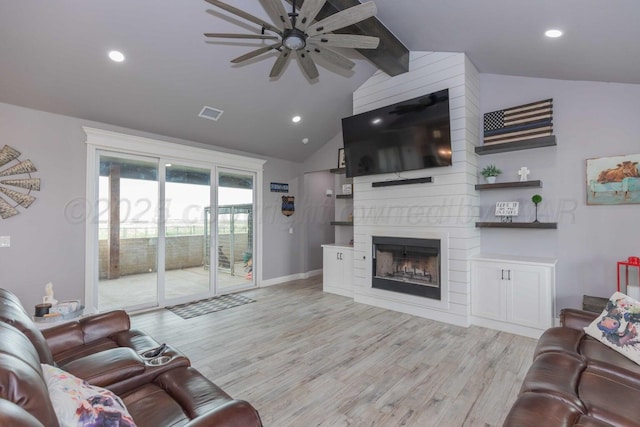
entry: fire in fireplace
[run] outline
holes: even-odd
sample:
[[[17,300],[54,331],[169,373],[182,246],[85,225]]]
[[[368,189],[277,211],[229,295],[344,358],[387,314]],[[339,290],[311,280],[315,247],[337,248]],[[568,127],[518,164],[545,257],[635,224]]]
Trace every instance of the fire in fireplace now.
[[[440,279],[440,240],[373,236],[373,261],[372,288],[381,289],[440,300],[441,296]]]

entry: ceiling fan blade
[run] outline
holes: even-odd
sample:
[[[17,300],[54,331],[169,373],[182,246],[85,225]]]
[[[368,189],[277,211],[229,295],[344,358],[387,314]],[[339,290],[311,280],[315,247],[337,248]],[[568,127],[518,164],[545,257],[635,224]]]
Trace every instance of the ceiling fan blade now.
[[[313,46],[309,51],[312,56],[317,56],[322,58],[328,62],[333,64],[339,67],[347,70],[351,70],[355,65],[355,63],[347,58],[323,46]]]
[[[288,29],[292,28],[291,22],[288,14],[284,6],[280,0],[265,0],[265,2],[271,11],[273,15],[278,16],[279,20],[278,23],[281,23],[284,28]]]
[[[247,53],[241,56],[231,60],[232,63],[239,63],[255,57],[274,49],[279,49],[282,45],[282,43],[278,43],[271,45],[265,46],[255,50]]]
[[[315,45],[347,48],[366,49],[374,49],[378,47],[380,41],[378,37],[344,34],[323,34],[308,38],[307,42]]]
[[[331,32],[362,21],[375,15],[378,10],[373,2],[366,2],[334,14],[322,20],[311,25],[306,33],[310,36]]]
[[[291,50],[285,48],[280,54],[274,64],[271,70],[269,77],[274,78],[279,77],[282,73],[291,55]]]
[[[297,56],[304,74],[311,80],[316,79],[319,75],[317,68],[311,56],[306,50],[302,49],[296,51]]]
[[[243,34],[221,33],[204,33],[205,37],[218,38],[223,38],[246,39],[253,39],[276,40],[281,39],[277,36],[270,35],[248,34]]]
[[[263,20],[243,11],[232,6],[222,2],[218,0],[204,0],[209,3],[224,10],[263,27],[268,30],[281,34],[281,30],[275,27],[271,24]]]
[[[297,22],[297,28],[301,30],[301,31],[305,31],[313,21],[325,3],[326,0],[305,0],[299,14]]]

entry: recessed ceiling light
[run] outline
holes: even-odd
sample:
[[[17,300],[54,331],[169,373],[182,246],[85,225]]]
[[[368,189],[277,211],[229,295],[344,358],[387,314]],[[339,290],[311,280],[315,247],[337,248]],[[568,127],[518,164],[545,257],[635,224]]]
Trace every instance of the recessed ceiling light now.
[[[550,29],[545,32],[545,36],[552,38],[557,38],[563,35],[563,33],[561,30],[555,29]]]
[[[303,138],[302,141],[303,144],[307,144],[309,142],[309,138]]]
[[[382,120],[381,118],[376,118],[372,120],[371,123],[375,125],[379,124],[383,121]]]
[[[297,115],[292,118],[292,122],[297,123],[301,121],[301,116]]]
[[[173,165],[170,163],[166,163],[165,165],[166,167],[170,167]]]
[[[115,62],[123,62],[125,59],[125,57],[123,53],[119,51],[113,50],[111,51],[110,51],[108,55],[111,60]]]

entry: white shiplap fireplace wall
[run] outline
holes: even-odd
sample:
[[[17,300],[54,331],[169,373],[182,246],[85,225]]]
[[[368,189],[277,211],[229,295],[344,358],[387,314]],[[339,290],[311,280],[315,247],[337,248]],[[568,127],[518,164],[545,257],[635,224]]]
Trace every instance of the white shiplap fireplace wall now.
[[[354,115],[444,89],[449,89],[453,162],[453,166],[392,174],[354,178],[354,301],[462,326],[470,326],[470,268],[469,257],[479,252],[480,235],[475,226],[479,213],[479,198],[474,188],[477,181],[477,165],[474,147],[479,139],[480,124],[478,71],[464,53],[410,52],[410,72],[393,77],[378,71],[353,94]],[[442,297],[440,301],[371,288],[372,268],[372,236],[391,236],[441,239],[441,275]],[[423,177],[433,176],[433,183],[427,183],[373,188],[371,182]]]

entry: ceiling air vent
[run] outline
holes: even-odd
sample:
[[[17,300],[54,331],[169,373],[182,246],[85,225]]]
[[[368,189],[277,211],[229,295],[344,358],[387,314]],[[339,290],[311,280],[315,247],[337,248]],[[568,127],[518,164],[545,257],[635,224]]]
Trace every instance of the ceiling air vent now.
[[[221,115],[222,115],[223,111],[218,109],[207,106],[204,106],[200,113],[199,112],[199,117],[205,118],[210,120],[217,121]]]

